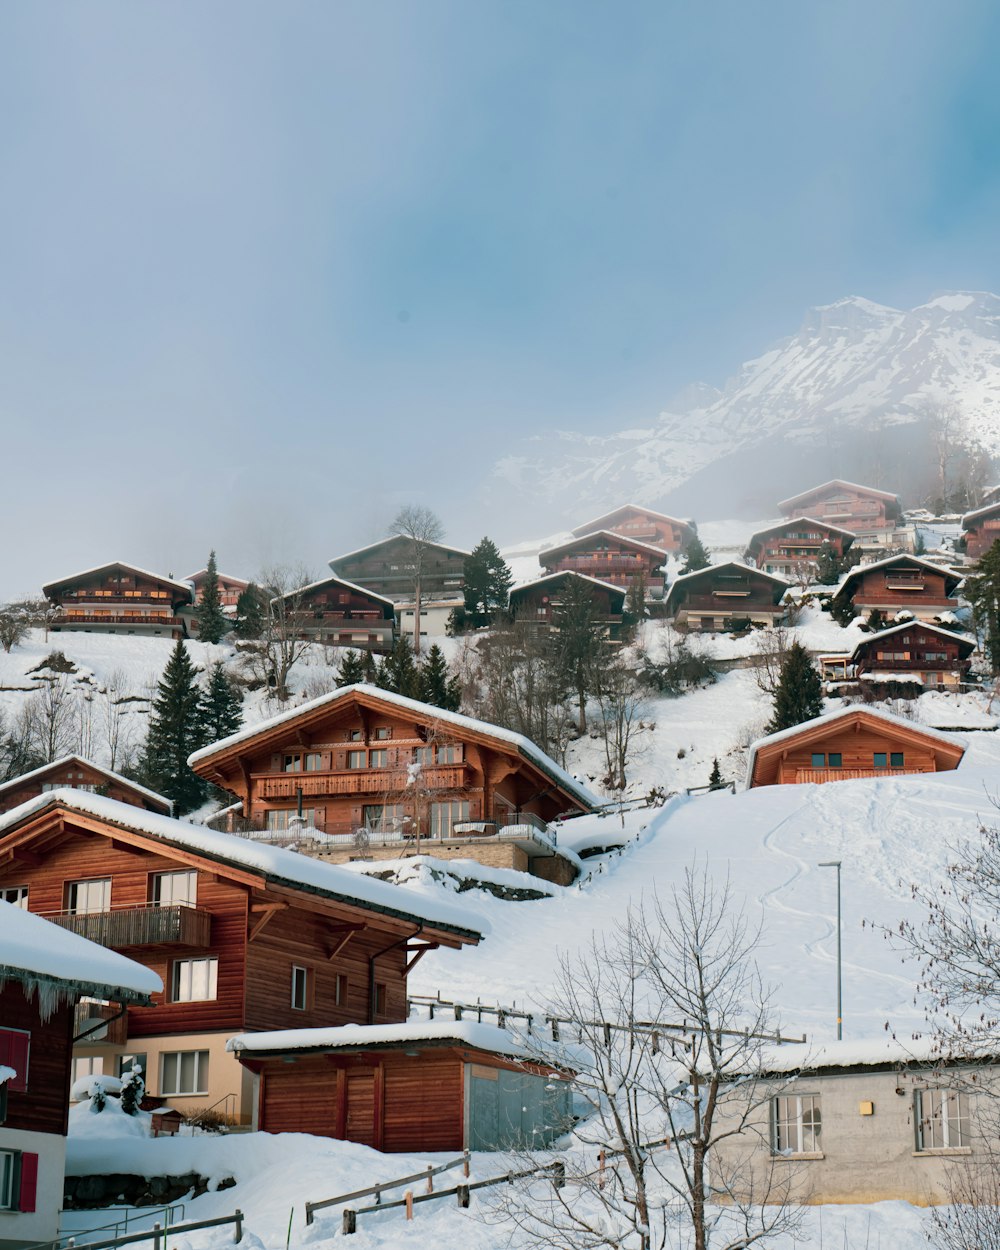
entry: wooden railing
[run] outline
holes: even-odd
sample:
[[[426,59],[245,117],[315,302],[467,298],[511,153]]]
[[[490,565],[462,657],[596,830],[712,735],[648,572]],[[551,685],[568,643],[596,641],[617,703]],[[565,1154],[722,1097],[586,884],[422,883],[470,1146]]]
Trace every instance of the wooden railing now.
[[[296,798],[300,789],[304,797],[352,794],[391,794],[405,791],[407,777],[406,764],[395,768],[343,770],[301,773],[254,775],[252,779],[259,799]],[[420,788],[437,790],[464,789],[466,782],[466,765],[456,765],[423,767],[420,774]]]
[[[891,594],[886,590],[869,591],[865,590],[860,590],[853,596],[855,605],[864,607],[879,606],[897,606],[901,601],[898,594]],[[946,596],[921,593],[914,597],[911,606],[915,608],[936,607],[949,610],[955,610],[958,606],[957,600]],[[910,597],[909,590],[906,597]]]
[[[796,782],[801,783],[823,783],[841,780],[878,778],[910,775],[920,770],[904,768],[802,768],[796,769]]]
[[[209,945],[211,929],[211,913],[184,905],[148,905],[86,913],[66,911],[46,914],[46,918],[60,926],[101,945],[114,949],[163,944],[202,947]]]
[[[180,628],[180,618],[169,614],[153,614],[129,615],[105,613],[82,613],[73,612],[58,614],[49,625],[53,629],[63,625],[86,624],[160,625]]]

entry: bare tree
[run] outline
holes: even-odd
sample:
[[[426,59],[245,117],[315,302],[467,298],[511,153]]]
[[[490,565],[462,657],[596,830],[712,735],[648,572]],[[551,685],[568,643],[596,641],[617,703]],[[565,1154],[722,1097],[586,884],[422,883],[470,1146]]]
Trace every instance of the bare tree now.
[[[441,521],[433,511],[422,505],[409,504],[400,509],[389,528],[390,535],[398,535],[408,540],[408,568],[411,575],[414,597],[414,622],[413,651],[418,656],[420,652],[420,630],[422,587],[428,548],[441,542],[444,530]]]
[[[584,1056],[574,1078],[575,1092],[587,1102],[590,1114],[575,1134],[584,1149],[566,1154],[564,1187],[533,1184],[500,1199],[502,1216],[513,1221],[528,1242],[558,1250],[654,1250],[667,1246],[702,1250],[747,1247],[793,1227],[798,1215],[788,1202],[789,1172],[772,1170],[766,1111],[777,1086],[761,1079],[771,1027],[770,1007],[754,961],[759,935],[733,900],[728,884],[716,889],[704,873],[691,868],[669,898],[631,907],[608,938],[595,938],[582,958],[563,958],[553,1013],[574,1022],[566,1031],[581,1042]],[[757,1164],[750,1169],[745,1160],[756,1150]]]
[[[608,661],[599,672],[596,698],[600,715],[600,731],[604,745],[607,767],[606,788],[623,796],[627,783],[627,767],[631,761],[636,735],[640,730],[647,703],[646,692],[640,684],[635,669],[619,654]]]
[[[753,669],[756,684],[761,691],[773,697],[779,685],[781,669],[788,649],[794,638],[785,626],[777,626],[772,629],[763,631],[758,635],[759,648],[754,658]]]
[[[112,771],[118,771],[120,766],[131,758],[133,751],[133,721],[129,710],[135,700],[130,694],[131,682],[125,669],[116,669],[109,674],[103,689],[102,719],[104,742],[109,758],[109,765]]]
[[[269,596],[260,639],[243,643],[240,647],[244,664],[259,682],[273,690],[275,696],[281,703],[289,699],[288,679],[293,667],[309,646],[309,636],[306,631],[309,615],[305,605],[305,589],[311,582],[311,574],[302,566],[275,565],[263,570],[257,581]]]
[[[10,653],[13,647],[22,642],[29,632],[31,625],[31,618],[19,605],[9,604],[0,610],[0,645],[6,653]]]
[[[964,1159],[949,1171],[949,1205],[931,1208],[928,1240],[939,1250],[1000,1250],[1000,1161],[993,1142],[977,1142],[977,1153],[986,1156],[975,1159]]]
[[[46,764],[70,752],[74,746],[77,716],[77,699],[66,673],[59,676],[45,679],[41,687],[27,698],[26,711],[29,721],[32,746]]]

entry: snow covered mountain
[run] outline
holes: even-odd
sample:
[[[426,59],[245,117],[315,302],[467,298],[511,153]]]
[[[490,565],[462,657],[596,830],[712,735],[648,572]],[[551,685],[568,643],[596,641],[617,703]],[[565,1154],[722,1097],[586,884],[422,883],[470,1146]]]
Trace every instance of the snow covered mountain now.
[[[954,292],[907,311],[852,297],[810,311],[798,332],[742,366],[721,392],[705,386],[690,387],[676,411],[662,413],[654,427],[628,429],[602,437],[562,431],[531,439],[495,465],[494,484],[509,501],[512,492],[550,503],[546,521],[579,521],[582,498],[586,515],[628,499],[698,516],[771,515],[776,500],[832,476],[858,478],[899,491],[915,506],[934,482],[933,448],[926,432],[947,413],[964,436],[993,455],[1000,455],[1000,297],[989,293]]]

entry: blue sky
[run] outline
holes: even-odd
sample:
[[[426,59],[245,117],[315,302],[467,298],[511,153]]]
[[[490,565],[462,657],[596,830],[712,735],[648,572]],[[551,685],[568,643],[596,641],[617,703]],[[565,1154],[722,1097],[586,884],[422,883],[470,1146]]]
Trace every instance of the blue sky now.
[[[521,436],[545,428],[609,429],[651,422],[679,388],[700,379],[719,384],[745,359],[797,327],[807,307],[853,293],[907,307],[944,288],[1000,288],[1000,101],[995,86],[1000,10],[989,2],[684,3],[428,0],[52,3],[0,7],[0,389],[5,507],[18,540],[5,553],[0,592],[14,594],[78,567],[116,556],[186,574],[216,545],[223,567],[250,574],[267,561],[302,558],[317,574],[329,556],[380,536],[401,500],[435,506],[457,545],[525,536],[526,517],[481,516],[475,501],[491,462]]]

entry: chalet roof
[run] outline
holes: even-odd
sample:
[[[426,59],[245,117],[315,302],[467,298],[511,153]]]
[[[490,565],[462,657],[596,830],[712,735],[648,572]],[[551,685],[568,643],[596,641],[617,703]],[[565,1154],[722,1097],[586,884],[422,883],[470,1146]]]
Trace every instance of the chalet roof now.
[[[354,550],[342,554],[328,561],[331,568],[335,572],[338,563],[347,559],[370,552],[388,544],[400,541],[409,541],[406,535],[392,534],[375,542]],[[470,556],[472,552],[444,544],[432,542],[423,542],[423,546],[462,556],[464,558]]]
[[[778,502],[779,509],[793,506],[803,500],[810,498],[831,487],[854,490],[888,501],[899,503],[898,495],[867,486],[841,479],[832,479],[797,495]]]
[[[217,862],[259,873],[270,883],[296,889],[353,906],[365,908],[414,923],[424,923],[476,940],[490,931],[487,923],[469,910],[447,900],[426,898],[391,884],[281,848],[154,813],[98,795],[66,788],[44,793],[0,815],[0,839],[12,829],[52,807],[85,815]]]
[[[945,576],[945,592],[950,596],[963,580],[962,576],[956,573],[951,569],[913,555],[897,554],[874,562],[857,565],[846,573],[836,588],[835,597],[845,593],[854,581],[871,571],[900,565],[915,566],[936,574]]]
[[[762,540],[771,534],[785,529],[790,526],[802,524],[809,524],[831,532],[847,540],[845,548],[853,542],[857,536],[854,532],[832,524],[824,520],[804,515],[786,518],[754,533],[749,539],[748,547],[752,547],[755,541]]]
[[[941,1052],[940,1043],[931,1037],[909,1039],[904,1042],[890,1036],[879,1035],[874,1037],[816,1043],[789,1043],[761,1048],[760,1059],[762,1070],[775,1075],[804,1071],[814,1072],[861,1068],[891,1070],[909,1066],[950,1065],[988,1061],[991,1056],[985,1052],[979,1059],[974,1055],[950,1056]]]
[[[1000,500],[991,503],[966,513],[962,518],[961,524],[963,529],[967,529],[970,522],[971,522],[1000,512]]]
[[[600,805],[600,800],[524,736],[456,712],[447,711],[367,684],[359,683],[341,688],[258,724],[243,729],[232,735],[193,753],[188,760],[189,765],[197,771],[196,765],[270,734],[276,727],[335,708],[341,702],[347,703],[356,696],[408,712],[424,719],[441,722],[490,738],[514,748],[520,756],[533,764],[553,780],[560,788],[589,811]]]
[[[133,791],[154,803],[163,810],[165,814],[170,814],[173,809],[172,801],[132,780],[99,765],[79,755],[67,755],[0,784],[0,795],[19,788],[27,783],[36,781],[66,766],[79,765],[105,776],[110,782],[120,785]]]
[[[547,574],[528,582],[521,583],[510,590],[510,597],[512,601],[515,595],[553,581],[562,580],[568,578],[576,578],[606,591],[615,596],[624,600],[626,592],[624,588],[578,572],[574,570],[564,570],[564,571]]]
[[[945,629],[934,624],[911,620],[864,637],[858,643],[849,657],[853,661],[863,649],[898,634],[902,631],[916,629],[930,631],[945,640],[954,641],[969,654],[976,650],[976,641],[967,637]]]
[[[42,587],[43,594],[47,595],[59,587],[89,576],[115,569],[120,569],[146,577],[179,590],[191,596],[193,588],[187,581],[183,581],[129,564],[123,561],[112,561],[105,564],[76,572],[50,582]]]
[[[217,570],[217,578],[221,580],[242,585],[244,588],[249,586],[250,582],[246,579]],[[208,571],[206,567],[182,579],[195,585],[198,580],[206,577]]]
[[[337,1050],[381,1050],[415,1046],[422,1043],[434,1045],[451,1044],[512,1057],[537,1056],[538,1052],[521,1043],[505,1029],[474,1021],[412,1020],[399,1023],[379,1025],[355,1025],[256,1032],[237,1035],[227,1041],[227,1050],[240,1054],[277,1054],[306,1051],[325,1052]]]
[[[571,531],[574,536],[583,536],[597,529],[605,529],[604,522],[612,521],[617,517],[631,510],[636,511],[648,516],[693,530],[693,522],[689,519],[684,519],[664,514],[639,504],[631,503],[626,503],[600,516],[591,519]]]
[[[964,738],[937,730],[868,706],[850,705],[758,739],[750,746],[746,778],[747,789],[752,786],[759,754],[783,743],[799,740],[803,744],[825,736],[830,730],[839,728],[841,724],[859,720],[873,722],[875,727],[909,737],[918,737],[958,752],[960,759],[968,746]]]
[[[664,610],[668,613],[671,599],[678,586],[683,586],[705,576],[727,569],[736,569],[749,575],[767,580],[782,588],[782,593],[792,585],[787,579],[768,573],[753,566],[736,561],[729,561],[721,564],[710,564],[704,568],[676,576],[670,584],[664,600]]]
[[[308,592],[320,589],[332,584],[336,584],[376,601],[390,608],[394,613],[396,605],[391,600],[357,584],[336,575],[332,575],[309,584],[296,588],[282,596],[274,596],[271,600],[272,604],[282,598],[287,599]]]
[[[162,990],[162,981],[152,970],[107,948],[82,937],[43,918],[5,902],[0,902],[0,982],[19,981],[28,988],[39,987],[43,1005],[49,995],[74,990],[80,995],[89,995],[119,1002],[149,1003],[149,996]]]
[[[655,556],[661,557],[664,562],[667,558],[667,552],[660,547],[608,530],[596,530],[585,534],[577,535],[540,551],[538,557],[541,564],[546,563],[547,558],[576,547],[596,538],[605,538],[617,543],[626,545]]]

